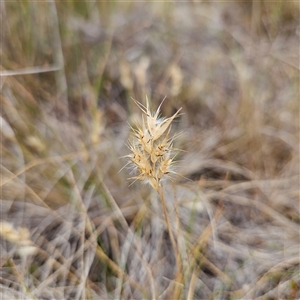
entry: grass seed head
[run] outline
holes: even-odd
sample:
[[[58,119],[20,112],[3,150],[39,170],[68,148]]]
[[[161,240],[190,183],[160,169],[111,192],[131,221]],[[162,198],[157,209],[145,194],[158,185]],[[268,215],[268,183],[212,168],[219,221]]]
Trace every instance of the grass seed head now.
[[[137,175],[129,179],[140,180],[150,184],[154,189],[158,191],[161,180],[165,177],[169,176],[170,173],[175,174],[175,173],[172,169],[174,154],[173,143],[174,137],[169,137],[171,128],[171,124],[181,110],[181,108],[172,116],[168,118],[159,118],[160,110],[163,100],[154,114],[150,111],[148,99],[146,97],[146,106],[134,100],[137,105],[142,111],[144,113],[141,126],[137,126],[137,129],[134,130],[134,140],[130,142],[129,150],[131,150],[131,154],[127,156],[131,162],[134,170]]]

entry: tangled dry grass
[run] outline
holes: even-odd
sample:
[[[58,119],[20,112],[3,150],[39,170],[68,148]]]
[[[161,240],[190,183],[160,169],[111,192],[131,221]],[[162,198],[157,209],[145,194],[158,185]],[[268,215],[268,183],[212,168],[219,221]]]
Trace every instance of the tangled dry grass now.
[[[2,299],[294,299],[300,299],[299,250],[300,238],[299,187],[299,3],[262,1],[234,2],[155,2],[51,1],[45,2],[1,1],[1,164],[0,291]],[[129,186],[130,173],[120,158],[128,155],[141,173],[134,178],[150,181],[150,185],[143,185],[137,180]],[[149,128],[135,131],[137,141],[130,145],[132,153],[126,147],[130,129],[141,116],[141,108],[147,117],[139,123]],[[176,161],[180,175],[163,182],[163,189],[159,190],[162,175],[174,170],[169,165]],[[160,108],[155,115],[150,115],[149,106]],[[175,158],[169,147],[182,149]],[[158,112],[170,118],[157,122]],[[184,132],[173,140],[173,132]],[[145,101],[146,94],[152,102],[148,105]],[[139,109],[132,98],[141,102]],[[158,138],[149,142],[155,133]],[[177,113],[181,106],[184,114]],[[167,100],[159,106],[165,95]]]

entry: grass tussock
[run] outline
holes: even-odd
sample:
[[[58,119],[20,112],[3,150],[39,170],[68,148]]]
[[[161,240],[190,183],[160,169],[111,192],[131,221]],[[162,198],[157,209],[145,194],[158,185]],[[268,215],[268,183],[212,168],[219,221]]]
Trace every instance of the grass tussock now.
[[[46,2],[2,1],[0,13],[2,22],[0,80],[1,125],[0,292],[4,299],[294,299],[300,299],[299,255],[300,231],[299,196],[299,73],[298,36],[299,4],[292,2],[269,2],[265,1],[205,3],[67,1]],[[124,167],[124,156],[130,159],[134,175]],[[126,144],[133,128],[128,150]],[[151,107],[158,109],[152,114]]]

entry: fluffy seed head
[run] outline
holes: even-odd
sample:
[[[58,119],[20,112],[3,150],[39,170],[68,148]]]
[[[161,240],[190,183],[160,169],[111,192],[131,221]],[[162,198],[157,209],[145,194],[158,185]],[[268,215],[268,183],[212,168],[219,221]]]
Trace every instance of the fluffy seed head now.
[[[172,122],[180,112],[181,108],[172,116],[168,118],[159,118],[160,109],[163,101],[159,106],[156,112],[152,114],[149,107],[148,99],[146,97],[146,106],[134,100],[137,105],[142,111],[144,113],[141,126],[137,126],[137,129],[133,129],[134,135],[133,141],[129,142],[129,149],[131,150],[131,154],[127,155],[134,170],[137,175],[129,179],[140,180],[149,183],[155,190],[159,190],[160,182],[163,177],[169,176],[171,174],[176,174],[172,169],[173,161],[175,156],[174,155],[173,143],[174,137],[169,137]]]

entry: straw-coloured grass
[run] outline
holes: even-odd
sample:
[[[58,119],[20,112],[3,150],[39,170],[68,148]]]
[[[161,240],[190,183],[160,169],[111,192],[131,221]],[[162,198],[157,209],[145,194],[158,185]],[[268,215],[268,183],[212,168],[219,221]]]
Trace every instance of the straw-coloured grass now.
[[[156,2],[120,1],[18,1],[1,1],[0,142],[0,294],[5,299],[67,300],[194,299],[300,299],[299,248],[300,215],[299,210],[299,42],[299,3],[288,1],[223,1],[219,3],[212,1],[160,1]],[[132,172],[118,172],[124,164],[124,155]]]

